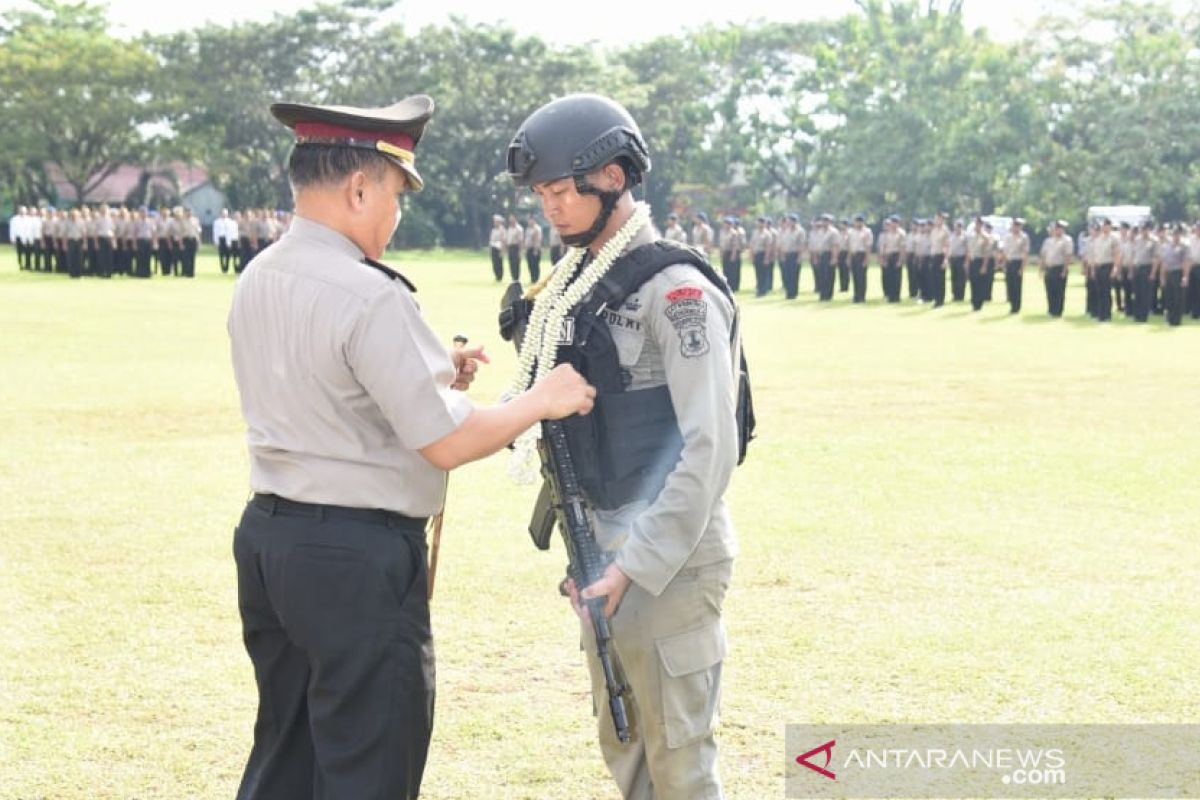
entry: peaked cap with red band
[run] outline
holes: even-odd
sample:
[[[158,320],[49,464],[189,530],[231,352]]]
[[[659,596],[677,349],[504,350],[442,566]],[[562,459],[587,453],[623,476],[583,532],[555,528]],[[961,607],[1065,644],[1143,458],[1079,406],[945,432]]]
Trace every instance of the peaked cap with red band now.
[[[388,158],[407,174],[413,192],[423,189],[423,180],[415,167],[415,148],[435,107],[432,99],[425,95],[414,95],[390,106],[379,108],[360,108],[345,106],[324,106],[290,103],[275,103],[270,108],[273,115],[296,133],[296,146],[313,145],[341,146],[375,151]]]

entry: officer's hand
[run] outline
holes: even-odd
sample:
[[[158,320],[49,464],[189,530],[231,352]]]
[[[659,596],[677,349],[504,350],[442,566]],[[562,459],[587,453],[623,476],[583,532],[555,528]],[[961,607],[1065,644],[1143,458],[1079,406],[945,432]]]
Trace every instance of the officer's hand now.
[[[602,577],[583,590],[580,596],[586,600],[606,596],[607,598],[604,608],[604,614],[606,618],[610,618],[615,614],[623,596],[632,581],[614,562],[608,566]]]
[[[451,389],[466,390],[474,379],[479,363],[490,364],[490,359],[484,352],[483,345],[473,348],[458,347],[449,352],[456,371],[455,381],[451,384]]]
[[[570,364],[561,364],[553,369],[545,378],[537,383],[531,391],[537,394],[543,406],[542,417],[546,419],[559,419],[575,414],[588,414],[593,407],[596,391]]]
[[[569,597],[573,609],[582,622],[586,623],[590,623],[590,615],[586,606],[581,603],[578,591],[572,578],[568,577],[563,579],[559,586],[559,592],[565,596]]]

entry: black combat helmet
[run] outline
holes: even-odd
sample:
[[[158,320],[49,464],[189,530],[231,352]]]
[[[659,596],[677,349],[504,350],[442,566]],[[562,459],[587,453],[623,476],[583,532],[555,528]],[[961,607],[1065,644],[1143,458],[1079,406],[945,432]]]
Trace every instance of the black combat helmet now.
[[[619,159],[627,175],[627,189],[641,182],[642,174],[649,171],[651,164],[646,144],[636,123],[626,109],[611,99],[593,94],[573,94],[548,103],[537,110],[522,124],[508,148],[507,171],[517,185],[527,186],[574,176],[579,192],[589,191],[583,179],[587,174]]]

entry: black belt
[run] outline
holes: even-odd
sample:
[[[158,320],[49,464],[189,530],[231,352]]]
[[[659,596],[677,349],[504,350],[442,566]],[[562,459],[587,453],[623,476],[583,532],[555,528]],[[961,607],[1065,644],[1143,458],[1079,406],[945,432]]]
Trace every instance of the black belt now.
[[[309,516],[319,519],[348,520],[383,525],[420,533],[426,529],[428,518],[417,518],[382,509],[371,509],[309,503],[294,501],[271,494],[255,493],[251,501],[253,505],[271,514],[298,515]]]

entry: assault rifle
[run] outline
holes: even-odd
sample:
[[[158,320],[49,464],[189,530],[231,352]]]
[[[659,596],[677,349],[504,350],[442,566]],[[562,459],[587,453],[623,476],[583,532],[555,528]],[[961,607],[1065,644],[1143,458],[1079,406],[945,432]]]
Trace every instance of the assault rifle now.
[[[580,592],[604,575],[606,562],[596,541],[586,498],[581,489],[567,441],[566,432],[562,420],[542,421],[542,437],[538,445],[545,482],[538,499],[530,529],[536,547],[547,550],[554,523],[558,523],[568,555],[568,574]],[[604,613],[605,597],[579,600],[588,611],[596,645],[596,654],[604,674],[610,710],[617,736],[621,742],[629,742],[630,734],[624,699],[628,689],[614,665],[609,649],[611,631]],[[520,349],[530,301],[523,300],[520,283],[513,283],[506,292],[502,304],[501,325],[503,338],[512,340]]]

